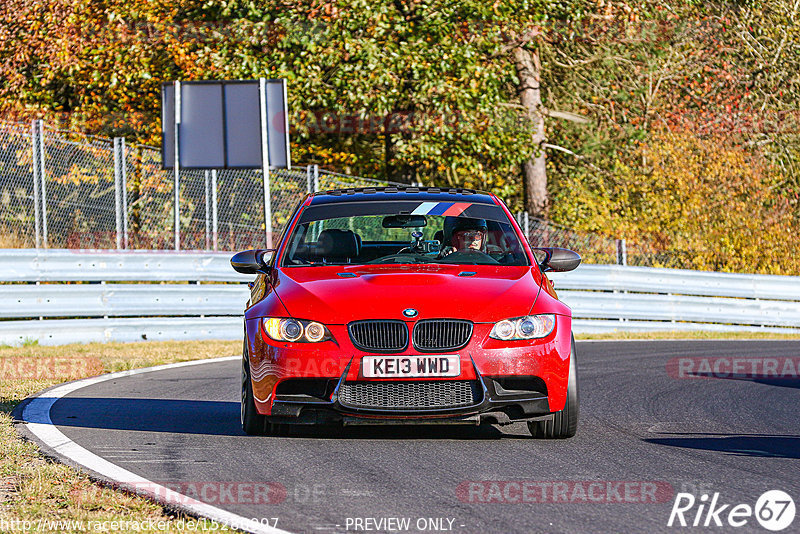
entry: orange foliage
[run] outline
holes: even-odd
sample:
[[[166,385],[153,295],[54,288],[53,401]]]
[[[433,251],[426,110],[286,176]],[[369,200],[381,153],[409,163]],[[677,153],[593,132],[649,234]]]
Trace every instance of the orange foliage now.
[[[637,155],[645,162],[644,166],[618,165],[619,180],[626,185],[615,202],[614,212],[623,216],[620,226],[626,237],[650,242],[658,250],[668,250],[683,257],[684,267],[705,270],[783,274],[800,273],[800,242],[795,238],[794,203],[773,193],[780,175],[764,159],[731,145],[722,137],[700,138],[689,131],[670,134],[658,134],[641,146]]]

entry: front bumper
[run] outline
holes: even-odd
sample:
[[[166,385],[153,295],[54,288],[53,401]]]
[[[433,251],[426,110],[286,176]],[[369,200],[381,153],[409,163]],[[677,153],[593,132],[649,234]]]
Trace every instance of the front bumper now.
[[[253,388],[258,411],[276,422],[303,424],[319,424],[337,422],[348,424],[474,424],[489,423],[496,424],[545,419],[564,407],[569,362],[571,321],[569,317],[557,316],[556,328],[551,336],[535,342],[504,344],[488,337],[491,326],[476,324],[471,342],[459,352],[461,366],[459,376],[450,378],[428,378],[368,379],[361,374],[361,358],[369,354],[360,351],[351,345],[345,328],[329,327],[336,340],[317,344],[277,343],[262,335],[257,321],[246,321]],[[380,407],[348,402],[348,395],[341,395],[343,385],[407,384],[416,383],[424,386],[436,383],[450,385],[456,381],[469,384],[473,392],[469,402],[443,406]],[[417,354],[412,348],[407,353]],[[304,387],[305,381],[313,387]]]
[[[300,424],[315,424],[340,422],[346,424],[422,424],[426,423],[447,424],[506,424],[516,421],[541,419],[551,413],[546,391],[524,391],[503,389],[501,380],[481,376],[469,382],[473,390],[473,402],[467,405],[455,407],[405,408],[395,408],[356,406],[344,400],[339,392],[348,372],[344,372],[329,398],[300,394],[277,394],[272,402],[271,416],[274,422],[290,422]],[[530,383],[544,385],[531,376]],[[546,389],[540,386],[536,389]]]

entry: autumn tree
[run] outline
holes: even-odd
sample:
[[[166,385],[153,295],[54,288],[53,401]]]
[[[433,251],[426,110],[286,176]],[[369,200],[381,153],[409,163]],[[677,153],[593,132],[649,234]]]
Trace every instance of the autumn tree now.
[[[66,11],[43,26],[31,22],[42,17],[41,9],[26,11],[4,56],[10,59],[3,67],[16,84],[7,86],[6,95],[16,94],[31,107],[65,114],[71,124],[96,133],[130,136],[156,144],[157,139],[159,83],[174,79],[280,77],[289,79],[295,155],[300,162],[315,162],[347,172],[410,182],[491,189],[512,200],[522,199],[522,188],[537,185],[532,179],[520,180],[521,170],[543,164],[541,114],[521,88],[530,85],[520,67],[536,44],[527,35],[558,13],[563,18],[569,15],[557,2],[485,3],[480,1],[419,3],[412,0],[278,3],[210,2],[184,8],[178,2],[135,2],[83,0],[62,7]],[[20,57],[21,43],[41,41],[46,57]],[[36,75],[48,79],[44,92]]]
[[[391,0],[210,1],[190,4],[169,0],[49,0],[42,2],[11,0],[0,5],[0,107],[6,117],[42,117],[68,128],[159,144],[159,84],[175,79],[288,78],[294,159],[298,164],[315,163],[343,172],[407,182],[488,189],[530,212],[579,229],[644,240],[667,250],[679,246],[644,222],[659,188],[641,185],[649,179],[669,177],[654,167],[652,158],[661,157],[659,168],[680,172],[679,157],[658,156],[689,147],[701,151],[709,169],[734,160],[762,178],[748,184],[763,216],[787,209],[798,223],[798,102],[800,98],[800,3],[788,0],[727,3],[691,1],[524,0],[513,2]],[[676,203],[691,191],[680,186],[672,191]],[[720,225],[732,240],[737,224]],[[720,171],[714,175],[724,182],[740,180]],[[721,147],[716,157],[709,139]]]

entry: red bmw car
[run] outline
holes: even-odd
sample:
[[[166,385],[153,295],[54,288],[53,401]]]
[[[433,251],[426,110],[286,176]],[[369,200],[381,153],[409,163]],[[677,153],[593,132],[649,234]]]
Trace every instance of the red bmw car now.
[[[525,421],[534,437],[567,438],[575,434],[578,416],[578,391],[570,309],[558,300],[545,271],[568,271],[578,266],[581,257],[569,250],[551,248],[531,249],[505,204],[494,195],[470,190],[415,187],[388,187],[328,191],[309,195],[298,205],[275,249],[241,251],[230,260],[236,271],[257,275],[244,316],[241,421],[246,434],[284,433],[288,424],[375,424],[379,423],[502,424]]]

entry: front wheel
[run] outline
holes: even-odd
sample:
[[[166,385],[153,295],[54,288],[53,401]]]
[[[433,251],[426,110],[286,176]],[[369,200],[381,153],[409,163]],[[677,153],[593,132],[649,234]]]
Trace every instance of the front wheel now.
[[[241,422],[243,431],[249,435],[262,435],[266,434],[269,426],[266,416],[261,415],[256,409],[250,376],[246,342],[245,343],[243,353],[241,377],[242,383],[241,406]]]
[[[528,427],[532,436],[536,438],[555,439],[561,439],[573,437],[576,433],[579,411],[579,401],[577,380],[575,343],[574,336],[571,340],[571,349],[566,402],[564,408],[554,414],[552,419],[545,421],[528,421]]]

